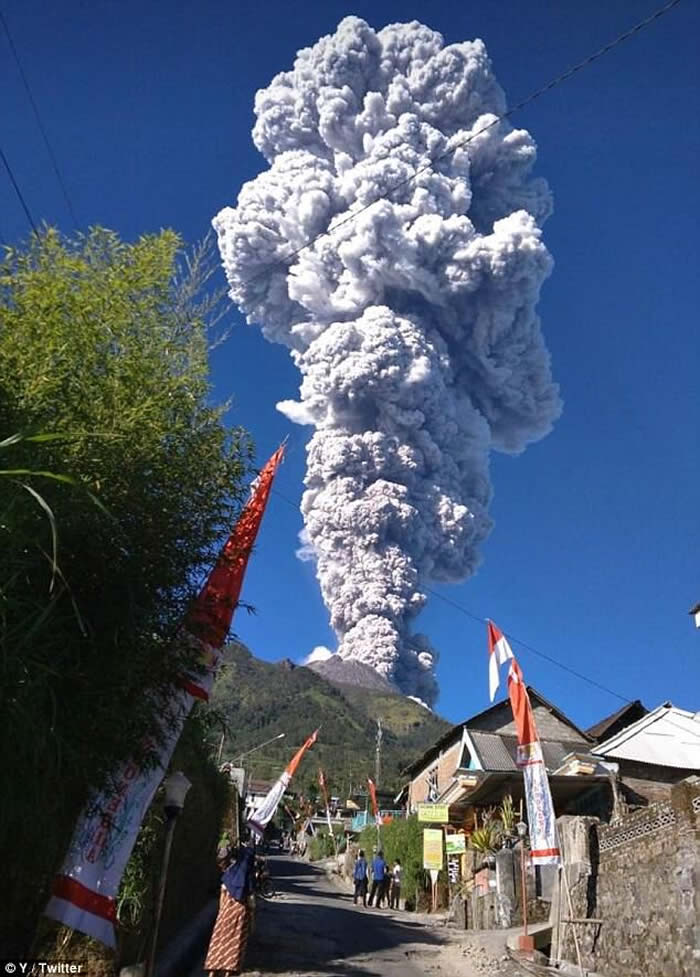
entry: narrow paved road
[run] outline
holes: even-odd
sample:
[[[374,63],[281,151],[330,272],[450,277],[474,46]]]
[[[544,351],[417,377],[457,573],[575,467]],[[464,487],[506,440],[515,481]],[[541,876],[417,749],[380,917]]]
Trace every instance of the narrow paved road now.
[[[439,937],[431,928],[411,919],[411,914],[386,910],[368,909],[353,905],[352,898],[330,882],[318,867],[286,857],[272,857],[267,861],[280,894],[274,899],[261,904],[258,911],[255,933],[250,943],[244,970],[245,974],[280,975],[287,977],[421,977],[434,971],[440,944]],[[203,977],[201,965],[191,977]]]

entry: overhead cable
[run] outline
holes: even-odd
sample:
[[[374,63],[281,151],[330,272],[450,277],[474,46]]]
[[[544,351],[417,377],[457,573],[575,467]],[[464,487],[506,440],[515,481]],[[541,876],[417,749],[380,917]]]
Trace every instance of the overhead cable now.
[[[6,169],[15,191],[29,223],[34,232],[37,233],[37,227],[32,216],[21,190],[13,173],[9,163],[2,148],[0,146],[0,157]]]
[[[79,229],[73,205],[64,180],[44,126],[35,100],[23,67],[6,19],[0,9],[0,20],[8,40],[12,53],[32,108],[55,174],[62,191],[63,196],[74,226],[76,230]]]

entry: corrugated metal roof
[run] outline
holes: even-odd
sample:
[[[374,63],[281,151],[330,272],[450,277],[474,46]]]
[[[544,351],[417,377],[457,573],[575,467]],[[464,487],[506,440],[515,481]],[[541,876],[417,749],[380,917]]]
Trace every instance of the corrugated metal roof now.
[[[514,771],[519,769],[516,764],[517,748],[517,738],[513,736],[506,736],[495,733],[487,733],[469,729],[468,734],[474,746],[483,769],[487,771]],[[558,770],[567,754],[581,751],[581,741],[556,741],[543,739],[541,743],[545,765],[549,771]]]
[[[505,738],[495,733],[487,733],[469,729],[469,736],[474,746],[483,769],[489,771],[505,771],[516,770],[515,755],[509,751],[504,742]]]
[[[608,740],[593,747],[591,752],[599,756],[684,769],[700,771],[700,715],[668,705],[661,705]]]

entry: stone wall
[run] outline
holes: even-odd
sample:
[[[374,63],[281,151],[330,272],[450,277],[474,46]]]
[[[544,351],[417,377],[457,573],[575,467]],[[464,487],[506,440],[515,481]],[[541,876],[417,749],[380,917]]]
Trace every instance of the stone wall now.
[[[553,933],[552,958],[576,962],[575,930],[584,967],[609,977],[696,977],[700,972],[700,778],[692,777],[672,787],[669,799],[635,812],[609,824],[599,824],[595,818],[562,817],[557,822],[565,855],[572,906],[568,903],[566,888],[561,884],[552,908]],[[602,922],[566,923],[562,920],[574,917]]]

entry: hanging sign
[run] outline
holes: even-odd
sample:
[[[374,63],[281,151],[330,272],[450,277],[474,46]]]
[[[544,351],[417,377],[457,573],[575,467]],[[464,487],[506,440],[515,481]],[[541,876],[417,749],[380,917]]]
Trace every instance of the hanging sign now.
[[[443,831],[440,829],[423,829],[423,869],[439,871],[443,866]]]
[[[466,835],[459,833],[454,833],[452,834],[446,834],[445,840],[447,856],[463,854],[466,850]]]
[[[447,823],[449,819],[449,806],[445,804],[434,804],[422,803],[418,805],[418,822]]]

